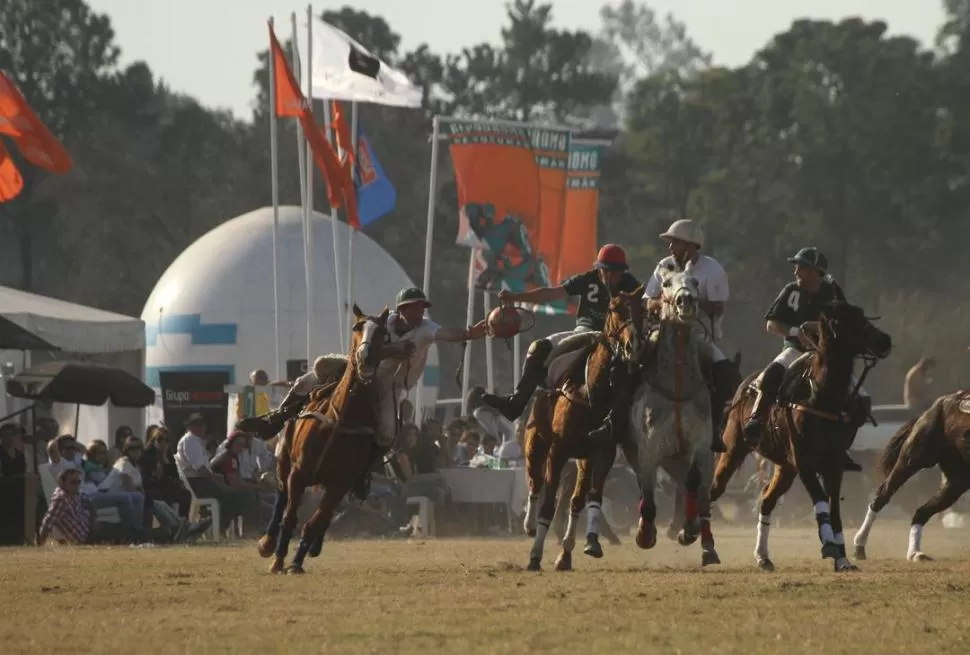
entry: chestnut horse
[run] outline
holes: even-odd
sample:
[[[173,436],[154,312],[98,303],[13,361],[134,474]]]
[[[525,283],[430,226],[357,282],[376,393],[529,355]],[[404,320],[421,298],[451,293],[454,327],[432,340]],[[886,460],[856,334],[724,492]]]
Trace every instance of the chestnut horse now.
[[[366,316],[354,305],[355,322],[352,329],[352,343],[346,365],[338,383],[315,389],[302,413],[288,424],[278,458],[277,473],[280,486],[272,520],[265,535],[259,540],[258,551],[263,558],[275,555],[270,571],[274,573],[282,572],[290,541],[296,526],[297,515],[306,487],[320,484],[325,490],[318,508],[303,528],[299,545],[287,573],[303,573],[304,557],[318,555],[336,507],[372,463],[376,422],[376,393],[372,385],[381,357],[381,351],[387,335],[387,307],[378,317]]]
[[[528,569],[532,571],[541,570],[544,541],[556,510],[556,499],[563,467],[569,458],[592,461],[587,506],[587,541],[584,553],[594,557],[602,557],[603,553],[598,537],[604,481],[616,457],[616,443],[611,439],[596,441],[589,438],[588,432],[599,425],[605,417],[608,401],[611,367],[615,356],[628,365],[638,360],[642,343],[640,332],[644,316],[641,287],[631,293],[619,293],[611,299],[603,332],[590,334],[594,340],[586,357],[580,357],[566,374],[560,387],[552,391],[539,391],[535,394],[525,433],[526,473],[530,492],[525,521],[526,532],[534,538]],[[557,570],[571,570],[571,559],[579,513],[571,511],[556,566]],[[536,521],[536,506],[541,488],[543,499]],[[581,472],[577,476],[577,492],[586,476]]]
[[[891,338],[873,325],[860,308],[836,301],[823,307],[820,314],[817,348],[796,361],[788,371],[777,404],[771,410],[764,438],[754,449],[775,465],[770,482],[762,492],[755,555],[759,568],[768,571],[775,570],[768,551],[770,516],[781,496],[789,490],[796,477],[800,478],[814,505],[823,558],[833,558],[836,571],[858,570],[846,557],[840,505],[844,453],[854,434],[846,409],[854,401],[866,373],[880,360],[888,356],[892,345]],[[755,398],[753,373],[741,384],[732,404],[723,436],[727,449],[718,460],[711,490],[712,502],[723,494],[731,477],[753,448],[744,440],[742,427],[751,411]],[[864,360],[865,370],[859,382],[853,383],[853,368],[856,357]]]
[[[880,472],[884,477],[868,510],[864,521],[854,539],[855,555],[860,560],[867,559],[866,546],[869,534],[878,513],[909,478],[922,469],[939,466],[944,478],[943,485],[931,499],[916,510],[912,518],[907,555],[909,561],[927,561],[932,559],[921,551],[922,529],[931,517],[950,508],[970,487],[970,390],[961,390],[941,396],[921,415],[902,426],[889,442],[879,464]]]

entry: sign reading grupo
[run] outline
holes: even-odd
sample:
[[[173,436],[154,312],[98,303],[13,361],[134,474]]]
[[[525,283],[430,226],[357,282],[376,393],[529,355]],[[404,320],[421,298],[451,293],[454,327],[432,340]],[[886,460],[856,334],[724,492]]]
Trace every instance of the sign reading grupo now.
[[[164,420],[174,438],[179,439],[186,431],[184,424],[190,414],[201,413],[205,419],[210,438],[221,440],[225,437],[228,418],[228,395],[223,388],[229,384],[229,374],[225,371],[161,371],[159,375],[162,394]]]

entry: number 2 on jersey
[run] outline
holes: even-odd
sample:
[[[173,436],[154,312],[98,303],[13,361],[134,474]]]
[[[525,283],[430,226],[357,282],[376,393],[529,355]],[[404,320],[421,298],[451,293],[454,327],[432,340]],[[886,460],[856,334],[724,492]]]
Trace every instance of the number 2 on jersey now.
[[[591,282],[588,286],[588,290],[586,295],[587,299],[590,303],[594,304],[598,303],[599,297],[599,285]]]

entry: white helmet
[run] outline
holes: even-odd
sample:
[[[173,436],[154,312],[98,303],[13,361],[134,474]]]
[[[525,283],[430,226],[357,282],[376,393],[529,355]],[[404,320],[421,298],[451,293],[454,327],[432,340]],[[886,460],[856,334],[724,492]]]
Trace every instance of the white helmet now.
[[[688,243],[692,243],[702,248],[704,244],[704,236],[702,228],[689,219],[682,219],[673,222],[666,232],[660,234],[659,237],[667,239],[677,239]]]

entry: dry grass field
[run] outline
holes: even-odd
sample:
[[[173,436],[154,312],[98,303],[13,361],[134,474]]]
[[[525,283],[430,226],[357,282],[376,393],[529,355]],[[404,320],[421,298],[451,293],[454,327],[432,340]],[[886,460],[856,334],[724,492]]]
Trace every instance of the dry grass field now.
[[[462,653],[639,653],[852,653],[970,653],[970,559],[964,530],[944,530],[936,521],[924,534],[924,548],[938,560],[915,565],[904,560],[907,525],[887,522],[876,526],[861,573],[836,575],[820,557],[813,529],[777,529],[772,535],[772,556],[779,570],[770,574],[753,569],[753,531],[726,527],[717,534],[723,566],[701,571],[699,546],[684,549],[663,538],[654,551],[639,551],[629,538],[597,562],[577,552],[572,573],[551,571],[557,548],[550,539],[544,573],[524,572],[529,546],[526,539],[328,542],[320,559],[309,560],[306,576],[271,576],[251,544],[161,548],[0,549],[0,587],[3,591],[0,653]]]

